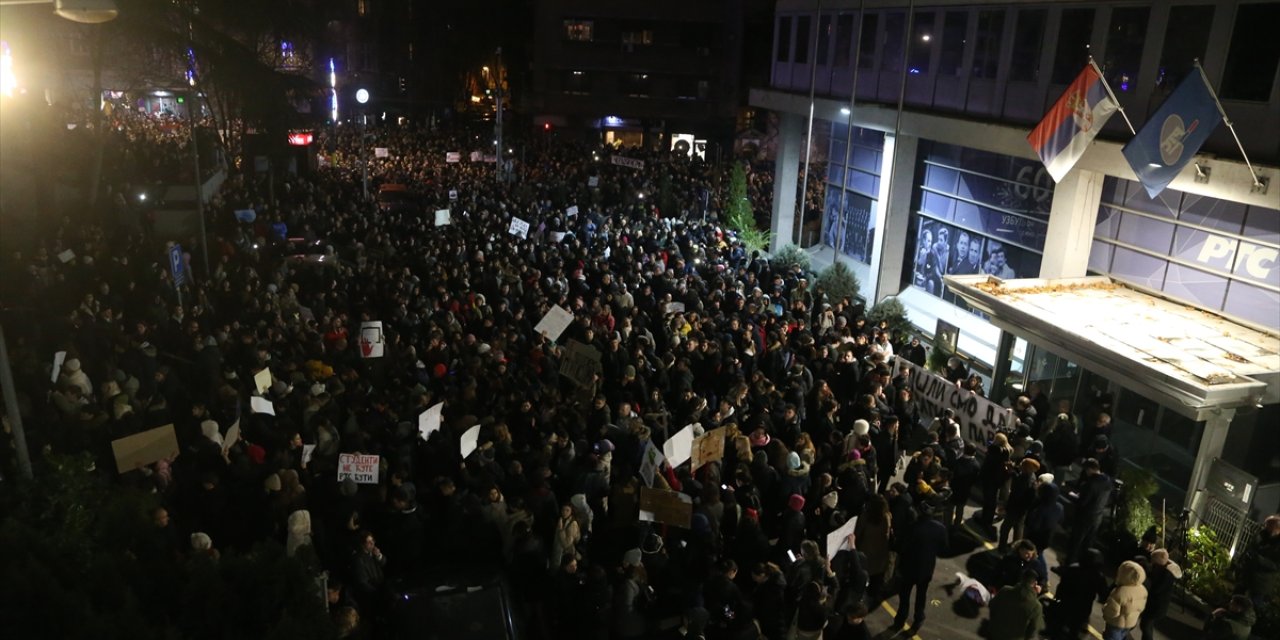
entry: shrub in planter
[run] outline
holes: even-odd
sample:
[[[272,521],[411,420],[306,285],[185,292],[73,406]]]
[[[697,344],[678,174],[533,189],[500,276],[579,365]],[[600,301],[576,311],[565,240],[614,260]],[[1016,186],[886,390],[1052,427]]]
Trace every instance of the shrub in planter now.
[[[833,303],[847,298],[851,300],[859,294],[860,284],[855,274],[844,262],[838,260],[822,271],[817,278],[817,283],[828,296]]]
[[[894,297],[888,297],[873,306],[867,315],[869,325],[877,327],[884,323],[888,328],[893,336],[901,336],[909,334],[914,331],[914,327],[909,320],[904,305]]]
[[[1159,528],[1150,498],[1158,492],[1158,486],[1154,474],[1144,468],[1128,467],[1119,472],[1119,479],[1125,484],[1121,499],[1121,527],[1136,543],[1150,528]]]
[[[790,272],[794,267],[799,267],[801,271],[808,272],[810,268],[811,260],[809,254],[798,246],[794,244],[789,244],[779,249],[777,253],[773,255],[771,262],[774,267],[775,271]]]
[[[748,252],[764,250],[770,243],[770,233],[758,228],[747,193],[746,176],[741,164],[735,165],[731,173],[729,191],[724,220],[725,224],[732,230]]]
[[[1219,606],[1227,601],[1233,593],[1233,585],[1229,578],[1231,562],[1227,547],[1218,540],[1215,532],[1205,524],[1189,529],[1187,533],[1187,548],[1185,562],[1181,563],[1185,572],[1184,577],[1185,587],[1188,592],[1211,606]]]

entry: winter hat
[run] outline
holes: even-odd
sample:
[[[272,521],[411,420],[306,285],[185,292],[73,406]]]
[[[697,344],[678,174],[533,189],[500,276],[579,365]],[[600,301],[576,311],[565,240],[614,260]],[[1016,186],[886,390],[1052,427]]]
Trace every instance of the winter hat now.
[[[208,534],[201,532],[191,533],[190,540],[193,551],[204,552],[209,551],[212,547],[212,540]]]
[[[223,444],[223,440],[218,423],[212,420],[205,420],[200,423],[201,434],[207,439],[220,446]]]
[[[868,421],[864,419],[859,419],[854,421],[854,433],[859,436],[865,436],[869,433],[870,425]]]
[[[1037,481],[1039,485],[1046,485],[1054,483],[1055,478],[1054,474],[1050,473],[1045,473],[1038,476]]]
[[[268,491],[277,492],[282,490],[282,483],[278,474],[271,474],[264,480],[264,488]]]
[[[765,447],[770,443],[771,439],[769,435],[764,428],[757,428],[752,433],[750,437],[750,442],[752,447]]]
[[[81,362],[77,359],[73,358],[65,361],[64,365],[64,369],[69,372],[74,373],[79,371],[81,367]]]
[[[248,443],[246,447],[246,455],[253,464],[260,465],[264,463],[266,455],[266,451],[262,446],[252,443]]]
[[[792,470],[800,470],[802,463],[798,453],[793,451],[788,454],[788,468]]]
[[[828,509],[833,509],[837,507],[839,495],[837,491],[831,491],[822,496],[822,505]]]
[[[325,393],[325,385],[321,383],[317,382],[312,385],[310,389],[310,393],[313,397],[317,397]]]
[[[694,532],[707,534],[711,533],[711,529],[710,522],[706,515],[702,513],[694,513],[691,519],[691,528]]]
[[[642,563],[642,550],[639,548],[633,548],[624,553],[622,561],[622,566],[640,566]]]
[[[855,447],[850,450],[846,458],[851,461],[859,461],[862,459],[862,455],[860,451]]]
[[[624,369],[624,377],[636,377],[636,369],[634,365],[627,365]]]
[[[598,455],[609,453],[615,450],[614,444],[609,439],[604,439],[594,444],[592,451]]]
[[[804,497],[798,494],[792,494],[788,499],[788,507],[794,511],[802,511],[806,502]]]
[[[1109,440],[1107,436],[1101,434],[1096,436],[1093,442],[1093,449],[1103,449],[1109,446]]]
[[[757,509],[751,508],[747,508],[745,511],[746,516],[750,519],[758,523],[759,521],[759,514]]]

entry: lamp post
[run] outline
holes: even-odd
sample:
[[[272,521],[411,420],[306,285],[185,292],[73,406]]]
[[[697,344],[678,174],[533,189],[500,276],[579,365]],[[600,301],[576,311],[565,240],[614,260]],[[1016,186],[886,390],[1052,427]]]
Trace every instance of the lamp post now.
[[[367,115],[362,107],[361,116],[361,154],[362,176],[362,192],[364,200],[367,201],[369,197],[368,188],[368,170],[367,147]],[[370,95],[366,89],[361,88],[356,91],[356,99],[359,104],[364,105],[369,101]]]

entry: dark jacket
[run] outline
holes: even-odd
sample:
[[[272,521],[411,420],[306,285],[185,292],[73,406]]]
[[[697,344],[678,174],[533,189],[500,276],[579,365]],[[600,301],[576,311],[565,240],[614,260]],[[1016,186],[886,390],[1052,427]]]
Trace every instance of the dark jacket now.
[[[911,549],[911,553],[904,553],[899,558],[899,566],[904,579],[917,583],[930,581],[935,570],[938,557],[949,548],[949,537],[947,527],[932,517],[925,517],[912,524],[903,541],[903,548]]]
[[[1021,582],[1015,585],[1001,589],[990,601],[990,616],[986,639],[991,640],[1033,640],[1044,627],[1043,610],[1031,582]]]
[[[1105,514],[1110,498],[1113,486],[1111,478],[1102,472],[1092,476],[1087,475],[1081,480],[1076,503],[1076,520],[1099,522]]]
[[[1160,619],[1167,614],[1172,598],[1176,581],[1182,577],[1182,571],[1179,565],[1171,561],[1165,565],[1159,565],[1152,563],[1147,572],[1147,583],[1148,597],[1147,604],[1142,614],[1142,619]]]
[[[1038,487],[1035,504],[1026,515],[1025,537],[1035,544],[1038,550],[1042,551],[1048,546],[1053,534],[1061,524],[1064,518],[1064,509],[1059,500],[1060,491],[1054,483],[1049,483]]]

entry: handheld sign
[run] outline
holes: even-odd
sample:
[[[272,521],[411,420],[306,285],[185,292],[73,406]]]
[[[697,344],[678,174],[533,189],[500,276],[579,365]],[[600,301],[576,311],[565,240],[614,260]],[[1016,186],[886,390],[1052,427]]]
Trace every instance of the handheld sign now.
[[[273,382],[273,378],[269,368],[265,368],[254,375],[255,388],[260,395],[265,394],[271,387]]]
[[[446,163],[456,163],[460,162],[461,158],[460,152],[446,152]]]
[[[446,208],[447,209],[440,209],[435,211],[434,216],[434,225],[435,227],[450,225],[451,223],[451,214],[450,210]]]
[[[173,424],[169,424],[160,427],[122,438],[113,440],[111,444],[117,467],[118,473],[126,473],[161,460],[176,457],[180,451]]]
[[[642,453],[642,460],[639,472],[647,487],[652,487],[655,473],[661,466],[665,459],[663,455],[651,441],[646,441],[644,449]]]
[[[185,282],[186,277],[182,250],[180,245],[176,243],[170,247],[168,255],[172,278],[175,286],[182,286]]]
[[[380,456],[376,455],[352,454],[343,453],[339,455],[337,478],[339,483],[349,477],[358,484],[378,484]]]
[[[252,396],[250,399],[251,409],[253,413],[260,413],[276,416],[273,404],[270,400],[257,396]]]
[[[360,340],[360,347],[362,358],[380,358],[384,356],[385,350],[385,337],[383,331],[383,325],[381,321],[367,321],[361,323]]]
[[[572,217],[577,216],[579,212],[579,208],[576,204],[566,209],[566,217]]]
[[[240,422],[238,419],[228,430],[224,438],[224,443],[222,449],[223,453],[229,452],[232,447],[240,438],[241,434]]]
[[[691,458],[694,437],[693,430],[693,425],[688,425],[669,438],[663,445],[663,452],[669,464],[673,467],[677,467]]]
[[[528,222],[517,217],[513,217],[510,224],[508,231],[509,234],[518,236],[523,239],[527,238],[527,236],[530,226]]]
[[[57,383],[59,377],[64,363],[66,359],[67,353],[66,351],[59,351],[55,353],[51,377],[51,383]]]
[[[826,542],[827,558],[832,560],[841,550],[852,550],[856,547],[851,539],[857,522],[857,516],[851,518],[835,530],[827,534]]]
[[[467,430],[462,436],[460,444],[460,451],[461,455],[464,460],[478,448],[478,441],[480,429],[480,425],[475,425]]]
[[[666,490],[641,487],[639,502],[639,520],[663,523],[687,529],[690,528],[693,509],[692,498],[682,493]]]
[[[572,314],[558,305],[554,305],[539,322],[534,329],[535,333],[539,333],[544,335],[550,340],[554,341],[558,339],[572,322],[573,318]]]
[[[432,432],[437,431],[441,428],[443,402],[436,404],[420,414],[418,423],[420,436],[423,440],[427,440]]]
[[[389,149],[384,147],[375,147],[374,152],[375,158],[386,158],[390,157]]]

